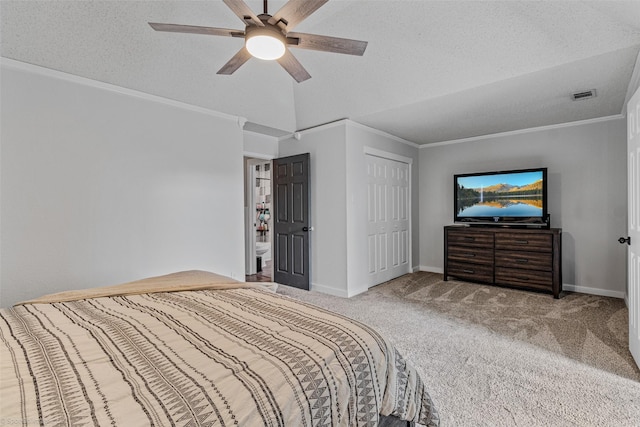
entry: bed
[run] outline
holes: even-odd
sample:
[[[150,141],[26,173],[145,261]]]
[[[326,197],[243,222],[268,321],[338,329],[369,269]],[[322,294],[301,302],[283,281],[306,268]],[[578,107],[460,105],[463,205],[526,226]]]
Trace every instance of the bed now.
[[[345,317],[276,293],[274,284],[244,283],[206,271],[187,271],[119,285],[50,295],[0,310],[0,425],[36,425],[195,426],[378,426],[379,416],[389,415],[421,425],[438,426],[438,414],[421,378],[390,342],[365,325]]]

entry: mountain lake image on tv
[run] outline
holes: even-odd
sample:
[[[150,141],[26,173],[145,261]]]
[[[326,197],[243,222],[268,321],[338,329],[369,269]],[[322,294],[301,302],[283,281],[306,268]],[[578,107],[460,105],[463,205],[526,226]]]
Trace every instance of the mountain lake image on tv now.
[[[455,175],[455,222],[494,224],[518,224],[547,225],[546,192],[546,168],[508,171]]]

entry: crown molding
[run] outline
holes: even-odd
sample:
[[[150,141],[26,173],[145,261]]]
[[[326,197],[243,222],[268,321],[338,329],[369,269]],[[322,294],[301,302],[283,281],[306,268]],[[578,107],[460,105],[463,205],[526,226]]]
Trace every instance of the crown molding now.
[[[626,117],[621,114],[614,115],[564,123],[530,128],[518,130],[466,138],[439,142],[420,145],[420,149],[425,149],[442,146],[461,143],[474,142],[490,139],[517,135],[542,131],[571,127],[580,126],[595,123],[624,119]]]
[[[640,50],[636,59],[636,60],[628,86],[626,95],[623,104],[621,114],[626,117],[627,109],[627,105],[631,98],[640,87]]]
[[[280,141],[292,138],[300,139],[305,135],[315,132],[332,128],[338,126],[344,125],[346,127],[354,127],[395,141],[419,149],[420,145],[366,125],[361,124],[350,119],[344,118],[316,126],[300,130],[288,135],[286,135],[278,139]]]
[[[408,145],[414,148],[419,148],[420,145],[388,133],[357,122],[353,121],[349,119],[345,119],[347,125],[367,131],[371,133],[376,134],[383,137],[394,140],[394,141]]]
[[[243,151],[243,157],[251,158],[255,159],[264,160],[271,160],[275,158],[276,158],[276,156],[268,154],[261,153],[255,152]]]
[[[328,129],[342,125],[346,123],[349,119],[340,119],[333,121],[307,128],[298,130],[292,133],[278,138],[278,142],[293,138],[294,138],[299,140],[302,136]]]
[[[48,68],[32,64],[14,60],[4,57],[0,57],[0,64],[1,68],[16,70],[56,79],[66,81],[123,95],[154,102],[190,111],[236,122],[241,129],[247,119],[243,117],[228,114],[182,102],[154,95],[87,78]]]

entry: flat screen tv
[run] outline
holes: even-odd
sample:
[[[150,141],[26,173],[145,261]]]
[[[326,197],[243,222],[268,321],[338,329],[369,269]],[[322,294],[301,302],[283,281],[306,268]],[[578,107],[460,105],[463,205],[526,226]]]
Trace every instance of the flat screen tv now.
[[[475,225],[524,226],[549,227],[549,219],[547,207],[547,168],[542,168],[462,174],[454,175],[454,222]]]

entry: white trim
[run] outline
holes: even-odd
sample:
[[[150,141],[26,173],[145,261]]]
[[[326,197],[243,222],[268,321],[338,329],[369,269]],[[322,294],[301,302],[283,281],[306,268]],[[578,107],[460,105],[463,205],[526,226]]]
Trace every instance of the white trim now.
[[[278,138],[278,142],[293,138],[300,139],[308,134],[342,125],[347,119],[338,120],[323,124],[317,126],[302,130],[296,131],[288,135],[283,136]],[[296,133],[300,135],[300,138],[295,138]]]
[[[0,308],[5,307],[2,301],[2,290],[4,289],[2,285],[2,274],[0,274]],[[2,208],[1,210],[2,202],[1,191],[2,187],[1,183],[2,179],[1,178],[2,174],[0,172],[0,225],[2,224],[1,216]],[[3,263],[3,259],[1,253],[1,248],[0,251],[0,272],[2,269]],[[2,242],[1,234],[2,227],[0,226],[0,242]],[[0,102],[0,113],[2,109],[2,102]],[[0,94],[2,90],[2,85],[0,85]],[[2,149],[0,149],[0,161],[1,157]],[[0,245],[0,249],[1,247],[3,245]],[[0,117],[2,117],[1,113]],[[0,164],[2,164],[1,160]]]
[[[240,127],[248,120],[243,117],[228,114],[174,100],[154,95],[87,78],[39,66],[18,61],[3,57],[0,57],[0,65],[9,69],[17,70],[57,79],[104,90],[128,96],[155,102],[190,111],[215,117],[235,121]]]
[[[244,124],[243,126],[243,132],[258,135],[262,137],[271,138],[277,141],[278,141],[283,138],[290,138],[292,134],[287,134],[283,136],[275,136],[260,132],[256,130],[252,130],[244,129]]]
[[[350,292],[348,292],[348,298],[350,298],[360,294],[366,293],[370,288],[366,287],[367,288],[360,289],[354,292],[353,290]]]
[[[627,105],[632,97],[640,86],[640,52],[639,52],[633,69],[631,78],[629,82],[624,102],[622,108],[621,115],[626,116],[627,110]]]
[[[357,295],[367,292],[369,288],[361,289],[355,292],[350,292],[346,290],[340,289],[335,288],[317,284],[312,282],[309,290],[321,293],[343,298],[350,298]]]
[[[568,284],[563,284],[563,291],[566,291],[579,293],[595,295],[609,297],[625,299],[625,292],[620,291],[616,291],[605,289],[587,287]]]
[[[423,144],[418,147],[421,149],[461,143],[479,141],[489,139],[516,135],[548,130],[577,126],[606,121],[623,119],[626,117],[620,113],[616,115],[608,116],[591,119],[537,127],[499,133],[478,136],[474,137]]]
[[[256,213],[255,208],[256,204],[255,199],[255,165],[262,162],[258,159],[247,159],[246,164],[245,189],[247,204],[245,211],[245,227],[244,231],[245,235],[245,275],[250,275],[257,274],[256,244],[255,221],[255,217]]]
[[[250,275],[257,274],[257,258],[256,247],[255,218],[256,212],[255,185],[256,177],[255,166],[263,164],[269,159],[252,158],[248,158],[246,162],[245,189],[248,205],[245,211],[245,262],[248,261],[248,265],[245,265],[245,275]],[[274,271],[272,268],[271,279],[274,280]],[[273,251],[273,239],[269,238],[272,246],[271,250]]]
[[[624,299],[625,305],[628,310],[629,307],[628,292],[627,294],[625,291]]]
[[[368,146],[364,146],[363,151],[365,155],[370,155],[381,158],[395,161],[411,165],[413,164],[413,159],[411,158],[394,153],[374,148]]]
[[[327,129],[341,125],[352,126],[378,135],[415,148],[419,148],[420,145],[380,130],[355,122],[350,119],[341,119],[294,132],[279,138],[278,141],[281,141],[293,138],[298,139],[302,138],[307,134]],[[298,134],[298,138],[294,136]]]
[[[348,298],[349,296],[346,290],[326,286],[315,283],[311,283],[310,290],[326,294],[344,298]]]
[[[247,119],[243,125],[243,132],[249,133],[261,136],[262,137],[271,138],[275,140],[275,141],[279,141],[282,138],[287,138],[291,137],[292,134],[288,133],[284,135],[280,136],[271,135],[263,132],[261,132],[258,130],[245,129],[244,127],[248,121]],[[278,131],[287,132],[285,131],[280,129],[274,128],[269,128],[271,129],[278,130]],[[268,128],[266,125],[265,128]]]
[[[438,267],[426,266],[421,265],[418,267],[418,271],[429,272],[437,273],[442,274],[444,273],[443,268]]]
[[[271,160],[275,158],[276,158],[276,156],[262,153],[243,151],[243,156],[245,157],[258,159],[265,160]]]
[[[351,126],[362,129],[386,138],[394,140],[394,141],[408,145],[414,148],[419,148],[420,145],[388,133],[357,122],[355,122],[349,119],[344,120],[348,126]]]
[[[606,289],[595,288],[579,286],[568,284],[563,284],[563,291],[566,291],[579,293],[595,295],[608,297],[624,299],[626,303],[627,297],[625,292],[618,291],[614,291]],[[419,265],[419,271],[430,272],[436,273],[443,274],[443,269],[438,267]]]

